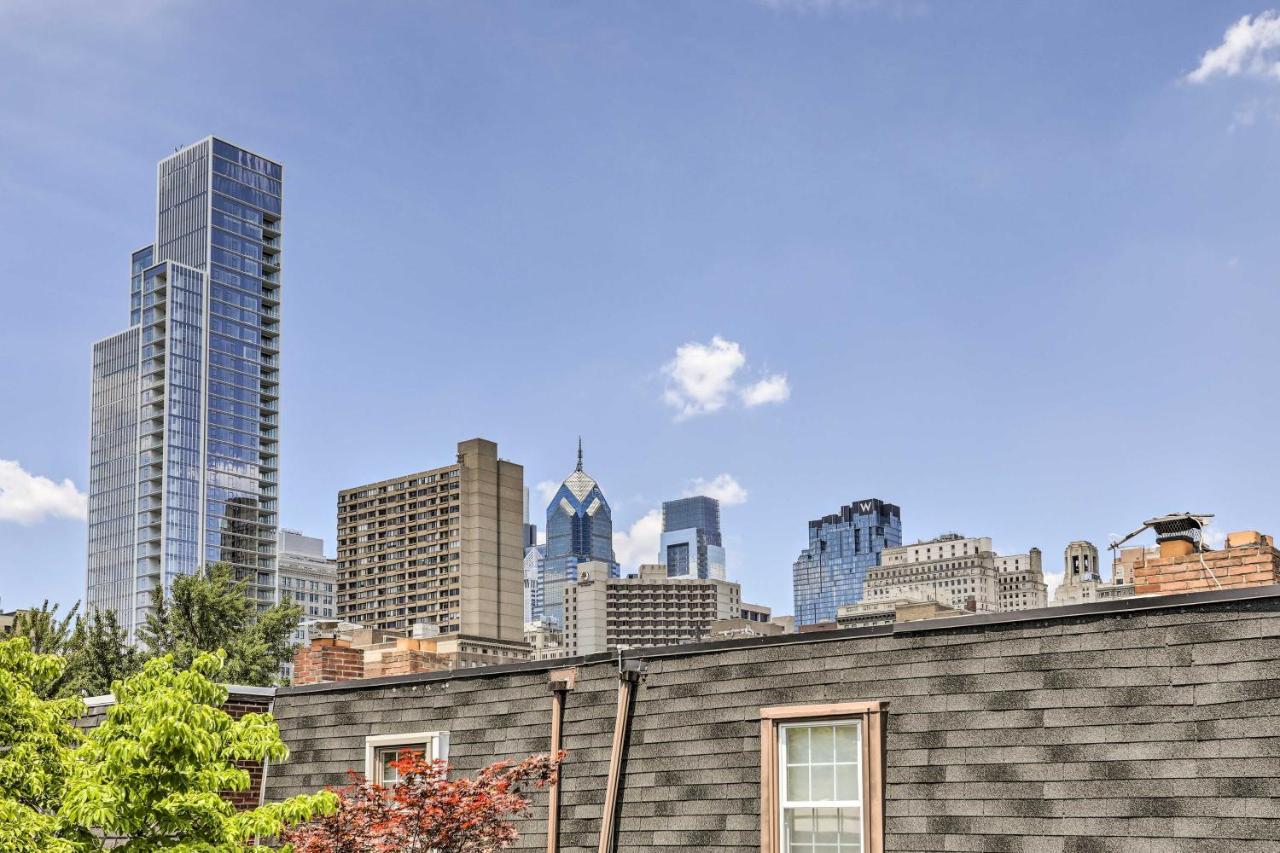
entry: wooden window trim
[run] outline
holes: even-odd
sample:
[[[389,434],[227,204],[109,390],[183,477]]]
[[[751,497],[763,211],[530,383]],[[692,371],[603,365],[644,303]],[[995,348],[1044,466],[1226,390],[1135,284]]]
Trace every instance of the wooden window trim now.
[[[793,721],[820,721],[824,719],[857,719],[862,723],[863,815],[866,838],[865,853],[884,853],[885,729],[888,701],[869,701],[766,707],[760,709],[761,795],[761,853],[782,853],[781,840],[778,759],[778,730],[781,724]]]

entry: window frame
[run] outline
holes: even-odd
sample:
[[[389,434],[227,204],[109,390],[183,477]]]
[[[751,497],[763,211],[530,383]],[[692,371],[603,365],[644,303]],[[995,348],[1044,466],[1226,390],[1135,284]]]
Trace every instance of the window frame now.
[[[844,721],[858,722],[860,727],[863,845],[863,853],[883,853],[884,835],[884,801],[885,727],[888,701],[867,701],[764,707],[760,709],[761,795],[761,853],[783,853],[779,738],[784,725]]]
[[[365,736],[365,780],[383,785],[381,777],[381,766],[377,759],[378,753],[388,748],[410,749],[423,744],[430,744],[430,760],[448,760],[448,731],[426,731],[428,732],[399,733]]]

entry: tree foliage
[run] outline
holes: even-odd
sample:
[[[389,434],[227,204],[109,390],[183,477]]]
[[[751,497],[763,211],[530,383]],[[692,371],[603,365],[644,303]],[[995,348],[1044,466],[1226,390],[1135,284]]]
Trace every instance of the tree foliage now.
[[[83,704],[76,698],[52,700],[42,697],[40,688],[59,678],[66,664],[56,655],[32,652],[32,642],[26,635],[0,642],[0,851],[50,851],[54,853],[70,853],[86,849],[57,814],[71,772],[77,733],[71,721],[83,713]]]
[[[62,618],[58,617],[59,604],[51,605],[46,598],[39,609],[22,610],[17,613],[10,636],[27,638],[32,652],[38,655],[58,655],[67,656],[74,648],[77,623],[76,619],[80,606],[78,601]],[[46,698],[68,695],[69,691],[67,684],[70,677],[69,666],[47,670],[50,674],[46,681],[33,684],[33,688],[39,697]]]
[[[536,755],[517,763],[499,762],[482,769],[475,778],[450,779],[447,761],[425,761],[421,753],[405,750],[392,765],[398,770],[399,781],[389,787],[366,781],[353,772],[351,784],[336,791],[340,802],[337,812],[289,829],[284,837],[298,853],[385,853],[389,851],[432,851],[436,853],[493,853],[511,845],[519,836],[510,818],[527,812],[530,802],[527,795],[530,786],[542,787],[555,779],[562,756]]]
[[[127,633],[119,623],[114,611],[95,611],[92,615],[81,618],[66,650],[67,673],[62,690],[63,695],[94,696],[110,693],[114,682],[129,677],[140,669],[142,660],[138,650],[128,642]]]
[[[280,603],[259,613],[245,581],[236,579],[233,567],[225,563],[214,563],[198,574],[174,578],[169,598],[157,594],[139,636],[148,656],[171,655],[178,668],[188,667],[200,654],[224,650],[227,658],[222,677],[229,683],[268,686],[278,683],[281,664],[292,657],[290,640],[301,619],[302,608],[291,602]]]
[[[0,642],[0,850],[17,852],[88,853],[104,850],[106,838],[125,839],[112,849],[140,853],[162,850],[208,853],[239,853],[250,850],[254,836],[278,836],[289,826],[333,811],[338,804],[335,794],[323,792],[239,812],[220,793],[247,790],[251,776],[237,761],[283,760],[287,752],[270,714],[247,714],[235,721],[221,707],[228,695],[213,679],[222,667],[221,655],[198,654],[189,669],[178,669],[167,655],[148,661],[140,672],[113,685],[116,701],[101,724],[78,737],[70,721],[84,711],[80,699],[41,699],[34,686],[56,675],[65,663],[55,656],[34,654],[26,637]]]

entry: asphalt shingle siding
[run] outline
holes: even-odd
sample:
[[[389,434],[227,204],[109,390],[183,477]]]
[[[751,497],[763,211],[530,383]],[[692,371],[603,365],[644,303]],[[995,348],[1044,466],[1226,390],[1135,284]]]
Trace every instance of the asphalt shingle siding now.
[[[764,643],[652,658],[638,694],[621,795],[618,851],[745,851],[759,848],[759,708],[770,705],[889,699],[885,850],[1062,853],[1221,851],[1256,853],[1280,848],[1280,596],[1192,604],[1161,610],[1099,612],[1027,622],[958,625],[914,632],[869,629],[787,643]],[[365,735],[443,729],[450,731],[450,760],[464,774],[497,760],[548,750],[550,707],[546,667],[449,678],[408,677],[395,684],[281,690],[274,708],[292,756],[267,774],[269,801],[340,782],[347,768],[362,770]],[[617,694],[616,663],[597,661],[578,666],[578,683],[566,705],[561,840],[563,851],[596,850]],[[545,848],[545,795],[539,794],[532,816],[520,822],[522,849]]]

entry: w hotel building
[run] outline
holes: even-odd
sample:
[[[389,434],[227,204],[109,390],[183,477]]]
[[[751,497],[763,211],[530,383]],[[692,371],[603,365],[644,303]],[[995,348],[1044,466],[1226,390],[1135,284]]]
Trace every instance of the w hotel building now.
[[[338,497],[338,617],[370,628],[408,631],[418,628],[417,634],[459,634],[524,644],[523,466],[498,458],[496,443],[478,438],[459,443],[455,464],[342,490]]]
[[[276,570],[282,205],[282,165],[211,136],[174,153],[158,164],[155,240],[132,253],[129,328],[93,346],[86,609],[114,610],[132,640],[156,592],[169,593],[173,579],[214,561],[230,562],[261,607],[270,606],[277,596]]]

